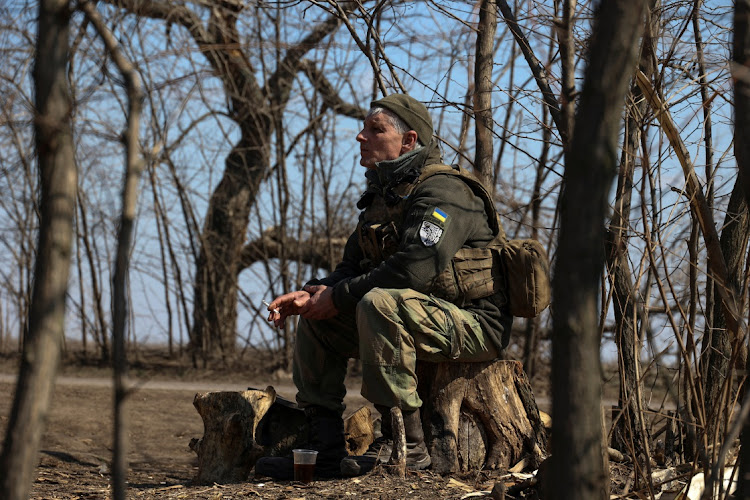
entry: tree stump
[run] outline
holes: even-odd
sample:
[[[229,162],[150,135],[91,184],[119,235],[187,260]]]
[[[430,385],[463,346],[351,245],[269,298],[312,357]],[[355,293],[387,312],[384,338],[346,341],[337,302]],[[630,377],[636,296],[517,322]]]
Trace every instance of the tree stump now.
[[[546,433],[528,380],[519,361],[494,361],[480,363],[418,363],[417,372],[419,382],[418,391],[423,401],[422,416],[425,435],[432,460],[432,469],[441,474],[478,469],[508,469],[525,458],[532,469],[546,457]]]
[[[190,440],[190,448],[198,454],[198,470],[195,481],[200,484],[224,483],[244,481],[257,460],[265,451],[255,440],[255,432],[260,421],[276,400],[276,392],[271,386],[264,390],[249,390],[241,392],[213,392],[196,394],[193,404],[204,422],[204,434],[202,438]]]

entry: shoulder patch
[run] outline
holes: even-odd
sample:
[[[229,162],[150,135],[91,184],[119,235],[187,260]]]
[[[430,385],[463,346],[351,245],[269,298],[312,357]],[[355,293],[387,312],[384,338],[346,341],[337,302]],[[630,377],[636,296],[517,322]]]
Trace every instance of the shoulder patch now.
[[[421,225],[419,232],[420,238],[423,244],[428,247],[433,246],[438,243],[443,233],[443,229],[436,224],[428,220],[424,220]]]

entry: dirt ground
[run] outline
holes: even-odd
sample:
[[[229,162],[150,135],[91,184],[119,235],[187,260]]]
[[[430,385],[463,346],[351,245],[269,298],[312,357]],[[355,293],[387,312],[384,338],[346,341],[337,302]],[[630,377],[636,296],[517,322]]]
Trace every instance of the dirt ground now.
[[[239,391],[249,387],[264,388],[271,384],[281,396],[293,399],[295,391],[289,375],[278,371],[270,377],[241,371],[192,371],[166,363],[140,361],[129,373],[135,387],[128,401],[129,470],[128,481],[128,499],[202,499],[221,500],[239,498],[288,499],[326,499],[355,497],[359,499],[459,499],[492,489],[500,473],[484,472],[446,477],[428,472],[410,473],[404,481],[378,470],[362,478],[318,481],[305,485],[288,481],[273,482],[266,478],[251,478],[245,483],[222,485],[196,485],[191,481],[197,470],[197,456],[188,446],[191,438],[203,436],[203,422],[191,403],[196,393],[216,390]],[[109,465],[112,453],[112,410],[113,392],[109,370],[69,360],[64,362],[56,381],[51,410],[41,445],[36,480],[32,486],[31,499],[111,499]],[[12,405],[18,361],[15,357],[0,357],[0,431],[4,437]],[[367,403],[359,394],[358,380],[354,376],[348,384],[347,412],[354,411]]]
[[[486,497],[497,483],[516,488],[516,495],[507,498],[536,499],[536,490],[519,488],[530,476],[521,474],[511,475],[503,471],[477,471],[472,473],[443,476],[427,471],[409,473],[405,479],[398,479],[378,469],[360,479],[316,480],[309,485],[251,477],[244,483],[217,485],[197,485],[192,480],[197,471],[197,456],[188,446],[191,439],[203,437],[203,422],[192,404],[195,393],[210,391],[236,391],[272,385],[280,396],[293,399],[295,391],[289,375],[278,370],[269,375],[257,372],[257,363],[246,363],[230,370],[193,370],[158,354],[140,357],[131,365],[130,376],[134,388],[128,402],[128,499],[198,499],[225,500],[239,498],[285,499],[324,499],[355,498],[359,500],[380,499],[460,499]],[[31,491],[31,499],[111,499],[109,466],[112,454],[112,407],[113,395],[110,370],[81,362],[70,355],[62,366],[56,381],[51,410],[41,445],[37,475]],[[12,405],[18,361],[17,356],[0,356],[0,432],[4,436]],[[347,413],[355,411],[367,403],[359,394],[359,381],[356,375],[348,379]],[[613,471],[613,492],[626,481],[630,471],[617,469],[615,464]],[[549,401],[543,389],[534,387],[540,409],[549,411]]]

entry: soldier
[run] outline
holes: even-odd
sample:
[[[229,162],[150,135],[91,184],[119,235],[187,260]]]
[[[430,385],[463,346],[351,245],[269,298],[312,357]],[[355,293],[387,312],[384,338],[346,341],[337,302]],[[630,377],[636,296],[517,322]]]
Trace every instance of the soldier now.
[[[348,239],[342,260],[328,277],[309,282],[303,289],[276,297],[269,305],[269,320],[280,328],[291,315],[300,315],[295,347],[293,378],[298,391],[297,400],[310,424],[310,447],[319,451],[315,473],[321,477],[354,476],[368,472],[378,461],[386,462],[391,454],[390,407],[402,409],[407,443],[407,467],[423,470],[432,463],[425,444],[420,415],[421,400],[417,391],[416,360],[433,362],[464,361],[485,361],[497,358],[508,343],[512,321],[505,292],[487,285],[488,279],[463,281],[463,273],[456,273],[457,256],[485,246],[503,230],[495,220],[491,199],[465,172],[444,165],[433,132],[432,120],[425,106],[408,95],[394,94],[373,102],[356,140],[360,143],[361,165],[366,167],[367,188],[356,205],[361,211],[357,229]],[[343,429],[345,378],[349,358],[359,358],[362,363],[362,394],[383,416],[382,434],[362,457],[347,457]],[[282,479],[293,478],[293,459],[286,457],[263,457],[256,464],[256,473]]]

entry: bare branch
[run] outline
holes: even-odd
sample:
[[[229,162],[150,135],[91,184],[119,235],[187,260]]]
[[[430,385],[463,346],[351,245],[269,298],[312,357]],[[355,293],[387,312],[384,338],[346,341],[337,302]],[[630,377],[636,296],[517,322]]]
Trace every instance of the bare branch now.
[[[521,30],[517,20],[506,0],[497,0],[497,3],[505,19],[508,26],[523,54],[527,62],[542,93],[544,102],[548,105],[551,116],[561,136],[563,144],[568,144],[567,127],[563,120],[559,104],[549,84],[548,78],[546,70],[541,62],[535,55],[526,37]]]

